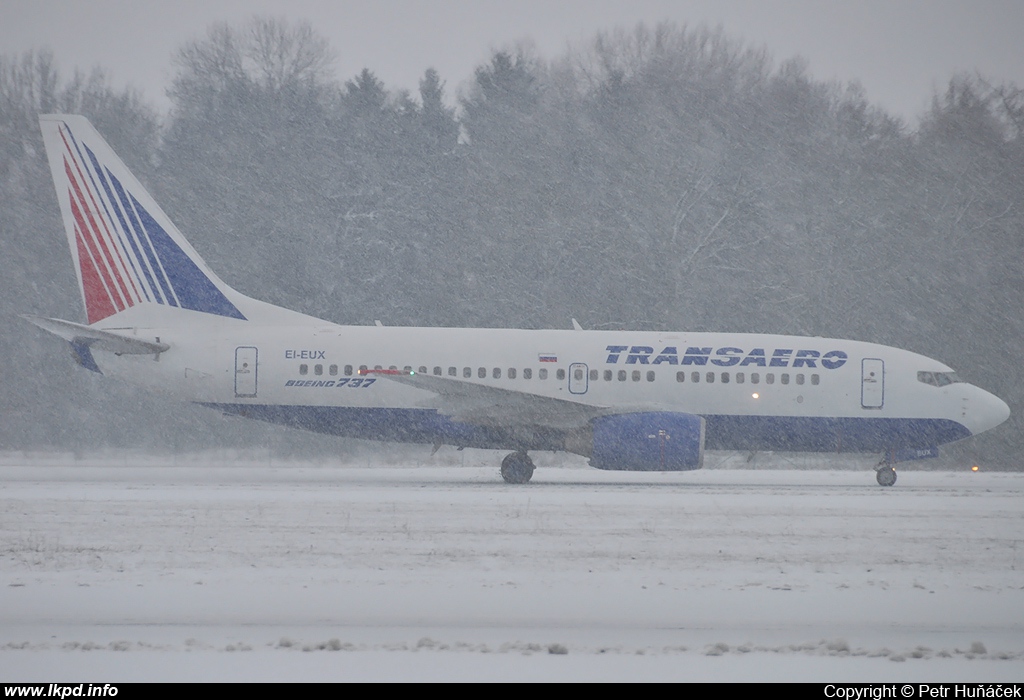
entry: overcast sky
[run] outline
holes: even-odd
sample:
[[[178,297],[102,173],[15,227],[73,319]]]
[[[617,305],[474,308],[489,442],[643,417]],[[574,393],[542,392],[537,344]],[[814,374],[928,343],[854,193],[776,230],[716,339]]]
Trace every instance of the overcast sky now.
[[[990,79],[1024,85],[1024,0],[348,0],[0,0],[0,53],[10,55],[34,48],[51,47],[62,68],[102,66],[116,84],[138,86],[160,110],[170,105],[164,94],[173,72],[172,55],[183,42],[203,36],[210,24],[221,20],[238,25],[256,13],[308,21],[329,40],[337,56],[337,75],[344,80],[368,66],[391,88],[414,90],[426,67],[436,67],[453,94],[492,50],[529,38],[543,58],[555,57],[601,30],[669,19],[680,24],[722,26],[728,35],[768,49],[777,62],[799,55],[807,59],[812,74],[819,79],[859,80],[870,100],[911,121],[927,107],[931,94],[957,72],[978,71]]]

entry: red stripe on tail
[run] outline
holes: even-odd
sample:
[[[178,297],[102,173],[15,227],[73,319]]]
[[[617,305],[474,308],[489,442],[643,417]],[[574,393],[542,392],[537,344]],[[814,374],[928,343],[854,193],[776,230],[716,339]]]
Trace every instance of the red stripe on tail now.
[[[66,151],[64,159],[65,171],[78,196],[81,201],[81,205],[88,215],[93,226],[93,237],[103,243],[104,252],[106,252],[106,246],[101,236],[97,235],[99,231],[92,219],[92,211],[97,211],[97,216],[110,236],[109,230],[106,226],[106,221],[98,214],[99,210],[92,192],[88,187],[85,188],[92,203],[92,210],[90,210],[75,179],[71,173],[68,158],[69,156],[83,182],[85,182],[85,178],[78,160],[75,156],[65,134],[66,125],[58,130]],[[107,264],[119,283],[121,295],[124,299],[125,304],[124,308],[135,305],[135,300],[128,296],[125,286],[118,269],[113,263],[112,258],[108,256],[106,260]],[[129,281],[137,297],[141,298],[133,280],[129,276]],[[120,260],[120,253],[115,249],[115,253]],[[124,261],[121,258],[122,266]],[[109,279],[109,274],[105,276]]]
[[[69,190],[69,197],[73,216],[76,222],[75,232],[79,250],[79,263],[82,270],[83,289],[86,297],[87,316],[92,324],[94,315],[100,314],[97,320],[105,318],[123,309],[117,305],[117,300],[111,292],[112,282],[103,266],[98,266],[95,261],[99,259],[99,253],[93,240],[86,234],[83,218],[77,202]],[[87,270],[89,275],[87,284]],[[94,303],[96,310],[94,314]]]
[[[100,208],[96,201],[93,190],[85,186],[85,190],[88,195],[92,206],[91,210],[83,198],[83,205],[88,213],[96,212],[96,217],[103,226],[109,240],[113,242],[115,238],[107,224],[107,219],[100,214]],[[61,129],[60,134],[83,183],[87,181],[82,171],[82,166],[75,157]],[[119,271],[117,267],[113,268],[118,275],[118,279],[121,283],[126,295],[125,299],[129,307],[135,304],[134,298],[127,296],[127,289],[124,289],[124,284],[120,278]],[[128,271],[128,266],[124,264],[124,260],[115,244],[112,251],[121,263],[122,269]],[[141,298],[134,280],[129,274],[127,280],[135,294],[135,298]],[[65,157],[65,166],[67,169],[68,161]]]
[[[69,163],[65,157],[65,167],[66,173],[90,225],[87,230],[80,214],[77,218],[84,231],[88,231],[98,246],[103,259],[106,263],[107,272],[104,276],[110,284],[111,290],[117,292],[120,299],[114,299],[115,303],[122,309],[134,305],[134,300],[130,295],[117,266],[104,238],[101,234],[92,211],[89,207],[77,180],[72,173]]]
[[[85,302],[88,323],[92,324],[116,313],[115,309],[86,248],[80,229],[76,226],[75,231]]]

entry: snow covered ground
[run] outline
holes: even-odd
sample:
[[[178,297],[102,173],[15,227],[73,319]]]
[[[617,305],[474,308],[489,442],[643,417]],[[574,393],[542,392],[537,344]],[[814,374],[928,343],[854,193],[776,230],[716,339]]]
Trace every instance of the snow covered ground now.
[[[1021,681],[1024,670],[1024,474],[907,471],[890,490],[876,486],[871,471],[709,469],[675,474],[605,473],[561,457],[541,459],[533,483],[516,488],[500,482],[496,453],[467,453],[461,466],[357,466],[325,463],[287,464],[207,456],[154,460],[132,455],[89,460],[0,454],[0,679],[7,681],[279,680],[604,680]]]

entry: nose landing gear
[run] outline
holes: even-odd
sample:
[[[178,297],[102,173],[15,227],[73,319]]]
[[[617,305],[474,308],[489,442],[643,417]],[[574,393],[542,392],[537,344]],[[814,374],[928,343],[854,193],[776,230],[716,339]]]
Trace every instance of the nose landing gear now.
[[[879,485],[884,486],[890,486],[894,485],[897,479],[897,475],[894,467],[887,462],[883,462],[876,470],[876,479]]]
[[[513,484],[526,484],[531,478],[535,468],[533,463],[525,452],[513,452],[504,458],[502,462],[500,471],[501,475],[505,482]]]

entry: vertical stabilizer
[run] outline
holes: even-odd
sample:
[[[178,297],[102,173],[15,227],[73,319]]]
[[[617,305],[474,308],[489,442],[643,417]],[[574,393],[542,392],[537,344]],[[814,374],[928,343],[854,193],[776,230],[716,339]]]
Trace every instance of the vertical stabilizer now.
[[[89,325],[141,304],[157,304],[245,320],[237,304],[251,301],[234,291],[214,274],[135,177],[85,117],[74,115],[41,115],[40,124]]]

